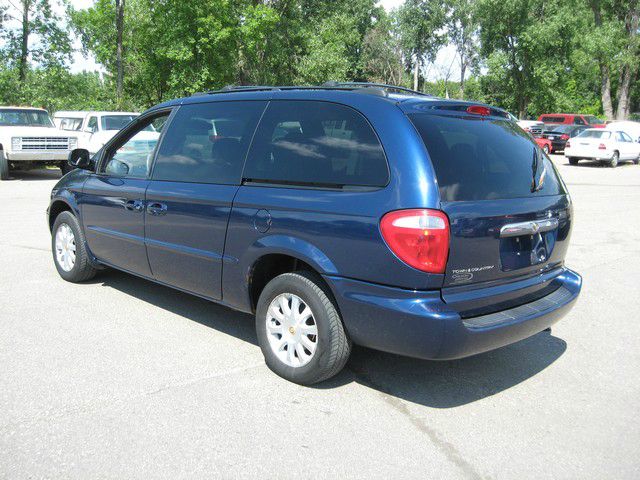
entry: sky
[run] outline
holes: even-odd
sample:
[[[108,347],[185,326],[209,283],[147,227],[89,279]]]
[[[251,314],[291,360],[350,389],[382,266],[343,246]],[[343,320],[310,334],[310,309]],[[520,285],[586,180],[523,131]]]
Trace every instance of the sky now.
[[[455,49],[452,45],[448,45],[441,50],[438,55],[434,64],[429,66],[426,73],[427,78],[432,81],[443,78],[450,68],[451,80],[458,80],[460,70],[457,62]],[[70,70],[75,73],[85,71],[104,71],[103,67],[95,62],[93,56],[84,57],[80,50],[82,45],[77,37],[74,42],[75,52],[70,66]],[[383,6],[387,11],[400,6],[405,0],[380,0],[379,4]],[[70,0],[71,5],[77,9],[83,9],[91,7],[95,1],[92,0]],[[53,1],[52,3],[55,10],[59,15],[63,14],[64,10],[60,3]],[[195,1],[193,0],[184,0],[187,1]]]

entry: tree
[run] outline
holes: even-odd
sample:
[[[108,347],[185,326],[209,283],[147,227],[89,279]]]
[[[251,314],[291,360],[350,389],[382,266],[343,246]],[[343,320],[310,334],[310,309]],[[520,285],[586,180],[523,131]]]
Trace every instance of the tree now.
[[[413,89],[418,90],[420,71],[425,62],[432,62],[441,46],[445,43],[446,38],[444,29],[446,12],[444,3],[440,0],[407,0],[397,11],[397,20],[401,45],[404,51],[406,59],[413,68],[414,75],[413,80]]]
[[[640,51],[640,43],[638,38],[638,34],[640,15],[640,8],[638,0],[615,1],[614,3],[617,12],[624,24],[625,40],[626,44],[622,54],[623,60],[617,96],[617,105],[616,118],[619,120],[624,120],[628,118],[630,113],[631,99],[630,95],[632,83],[637,79]]]
[[[13,29],[6,28],[2,30],[2,36],[5,43],[4,50],[4,56],[8,58],[10,65],[17,65],[19,82],[22,87],[25,83],[30,65],[30,60],[37,65],[58,65],[63,64],[70,59],[72,48],[69,38],[63,27],[62,19],[54,14],[49,0],[20,0],[10,3],[10,8],[6,8],[3,19],[15,22],[18,27]],[[30,41],[35,35],[38,40],[37,45],[33,45]]]
[[[465,78],[467,71],[476,64],[479,46],[477,36],[478,26],[476,21],[475,4],[475,0],[448,0],[449,11],[447,25],[447,29],[450,41],[455,47],[458,55],[460,70],[460,83],[459,94],[460,98],[464,98],[465,88]]]
[[[125,0],[115,0],[116,20],[116,67],[117,73],[116,88],[118,103],[120,103],[122,99],[124,70],[123,69],[123,36],[124,22]]]

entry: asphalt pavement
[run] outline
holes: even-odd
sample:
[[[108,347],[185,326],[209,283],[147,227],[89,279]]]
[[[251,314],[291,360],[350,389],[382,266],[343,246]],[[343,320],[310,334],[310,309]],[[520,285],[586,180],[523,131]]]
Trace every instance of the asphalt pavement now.
[[[560,155],[554,158],[575,203],[575,224],[566,264],[583,275],[584,288],[576,306],[553,330],[501,349],[459,361],[428,362],[357,348],[341,375],[312,389],[288,383],[268,371],[257,344],[251,317],[123,273],[107,270],[87,284],[69,284],[60,279],[53,265],[45,213],[51,188],[60,176],[55,170],[18,173],[0,186],[0,478],[128,479],[177,478],[414,478],[419,479],[640,478],[640,174],[640,166],[625,165],[612,169],[585,163],[572,167]]]

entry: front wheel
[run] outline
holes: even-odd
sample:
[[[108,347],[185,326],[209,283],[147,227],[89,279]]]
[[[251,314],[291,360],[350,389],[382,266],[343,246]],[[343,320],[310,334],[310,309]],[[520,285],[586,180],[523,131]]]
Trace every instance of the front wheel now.
[[[313,384],[332,377],[341,371],[348,359],[351,349],[351,344],[330,293],[320,278],[313,273],[301,271],[282,274],[269,282],[261,293],[256,310],[256,328],[258,341],[268,367],[278,375],[292,382],[305,385]]]
[[[568,157],[569,164],[574,166],[577,165],[578,165],[579,159],[574,157]]]
[[[619,152],[615,151],[610,161],[609,162],[609,166],[612,168],[618,167],[617,166],[619,162]]]
[[[57,216],[52,231],[52,250],[54,263],[58,272],[62,278],[68,281],[76,283],[88,280],[94,277],[97,271],[91,264],[89,256],[85,246],[85,239],[77,218],[70,211],[64,211]]]
[[[9,178],[9,163],[4,153],[4,150],[0,150],[0,180],[8,180]]]

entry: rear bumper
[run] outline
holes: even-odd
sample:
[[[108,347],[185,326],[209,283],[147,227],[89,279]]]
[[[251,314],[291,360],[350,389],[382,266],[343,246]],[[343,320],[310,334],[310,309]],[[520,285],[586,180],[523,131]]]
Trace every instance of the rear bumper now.
[[[10,161],[66,161],[68,157],[69,151],[63,150],[65,151],[58,151],[20,152],[13,152],[5,151],[7,159]]]
[[[495,313],[464,319],[450,306],[443,301],[439,291],[427,292],[416,292],[330,276],[325,277],[332,289],[340,309],[346,328],[354,343],[379,350],[424,359],[453,359],[466,357],[501,347],[518,341],[540,332],[560,320],[573,306],[580,292],[582,279],[577,273],[563,268],[555,279],[560,285],[554,292],[533,302]]]

